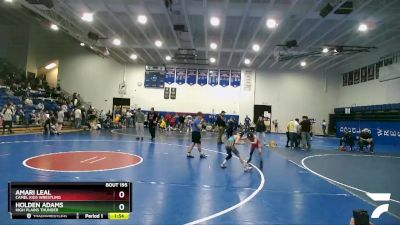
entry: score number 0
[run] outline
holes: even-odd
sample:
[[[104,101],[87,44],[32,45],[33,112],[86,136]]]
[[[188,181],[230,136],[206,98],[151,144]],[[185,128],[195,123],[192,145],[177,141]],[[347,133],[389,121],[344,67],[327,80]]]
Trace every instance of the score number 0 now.
[[[118,195],[119,198],[123,199],[125,196],[125,192],[124,191],[120,191]],[[122,211],[124,210],[125,206],[125,205],[121,203],[120,205],[119,203],[119,210]]]

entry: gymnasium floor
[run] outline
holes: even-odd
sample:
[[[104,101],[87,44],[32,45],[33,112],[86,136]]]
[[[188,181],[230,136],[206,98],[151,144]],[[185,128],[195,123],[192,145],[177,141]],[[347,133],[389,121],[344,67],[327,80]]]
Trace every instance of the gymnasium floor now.
[[[352,154],[340,153],[335,150],[338,142],[335,138],[314,137],[312,152],[291,151],[285,148],[264,149],[264,168],[262,172],[256,167],[249,173],[244,173],[238,160],[233,158],[228,164],[228,168],[223,170],[219,166],[224,157],[225,150],[223,146],[218,146],[214,134],[203,134],[203,146],[209,158],[200,160],[195,150],[196,158],[189,159],[185,156],[189,139],[183,134],[168,134],[159,132],[154,144],[148,141],[136,142],[133,129],[124,129],[111,131],[72,133],[59,136],[45,137],[41,135],[27,135],[0,137],[0,166],[2,173],[0,177],[0,191],[2,199],[0,204],[0,225],[28,224],[25,220],[10,220],[7,211],[7,181],[133,181],[133,212],[129,221],[30,220],[29,224],[187,224],[336,224],[348,224],[353,209],[366,209],[371,213],[375,208],[364,192],[391,192],[390,213],[384,213],[379,219],[371,220],[375,224],[400,224],[400,178],[397,174],[400,169],[399,157],[392,153],[387,154],[378,151],[377,155]],[[62,172],[48,171],[49,161],[46,170],[38,170],[29,165],[29,159],[39,155],[73,151],[89,152],[94,151],[108,151],[134,154],[144,159],[135,165],[119,169],[90,172]],[[279,134],[267,136],[267,140],[276,140],[279,146],[283,146],[286,136]],[[247,157],[249,145],[241,145],[237,147],[243,156]],[[94,159],[93,164],[102,168],[107,167],[106,160],[100,161]],[[254,155],[253,163],[258,166],[258,156]],[[85,162],[85,158],[80,158],[77,154],[76,161]],[[329,183],[321,176],[332,179]],[[67,170],[73,170],[66,162]]]

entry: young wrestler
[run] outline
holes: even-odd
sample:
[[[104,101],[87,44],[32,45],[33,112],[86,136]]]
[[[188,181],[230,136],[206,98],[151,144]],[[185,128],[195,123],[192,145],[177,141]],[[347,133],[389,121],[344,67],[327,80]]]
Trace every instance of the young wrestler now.
[[[241,157],[239,151],[236,149],[235,144],[239,143],[243,136],[243,133],[237,134],[237,132],[232,130],[233,131],[227,132],[227,137],[228,137],[225,143],[225,147],[228,155],[224,160],[221,165],[221,168],[226,168],[227,166],[226,164],[228,160],[232,157],[232,152],[238,157],[240,161],[244,168],[244,171],[247,172],[251,170],[253,168],[247,164],[245,160]]]
[[[207,155],[203,153],[202,154],[201,145],[201,135],[202,123],[203,115],[200,111],[199,113],[198,111],[197,116],[192,125],[192,144],[188,150],[187,154],[187,158],[194,158],[194,157],[191,153],[196,144],[200,155],[200,158],[203,159],[207,157]]]
[[[259,157],[260,165],[259,163],[259,168],[261,169],[263,168],[262,151],[262,143],[259,138],[252,133],[251,132],[247,134],[247,138],[251,145],[250,150],[250,156],[247,162],[248,163],[250,163],[252,159],[252,155],[253,155],[255,149],[258,148]]]

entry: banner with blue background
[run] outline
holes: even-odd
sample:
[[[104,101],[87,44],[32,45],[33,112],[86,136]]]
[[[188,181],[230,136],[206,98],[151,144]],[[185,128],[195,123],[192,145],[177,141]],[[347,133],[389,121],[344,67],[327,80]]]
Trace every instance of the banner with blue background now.
[[[176,68],[176,83],[180,85],[184,84],[186,81],[186,68]]]
[[[212,86],[214,86],[218,85],[218,71],[216,70],[209,70],[209,80],[208,84]]]
[[[171,84],[175,82],[175,68],[167,68],[166,71],[165,81],[167,84]]]
[[[198,85],[203,86],[207,84],[208,73],[208,69],[199,69],[198,72],[198,77],[197,84],[200,84]]]
[[[229,85],[230,75],[230,70],[220,70],[219,73],[219,84],[223,87],[225,87]]]
[[[197,73],[197,69],[187,69],[187,79],[186,83],[190,85],[192,85],[196,84]]]
[[[355,136],[359,136],[361,130],[365,128],[369,128],[376,144],[400,146],[400,122],[398,121],[336,121],[336,136],[341,138],[345,131],[350,130]],[[400,151],[400,147],[399,147],[398,151]]]
[[[241,80],[241,71],[236,71],[232,70],[231,72],[231,76],[230,85],[234,87],[236,87],[240,86]]]

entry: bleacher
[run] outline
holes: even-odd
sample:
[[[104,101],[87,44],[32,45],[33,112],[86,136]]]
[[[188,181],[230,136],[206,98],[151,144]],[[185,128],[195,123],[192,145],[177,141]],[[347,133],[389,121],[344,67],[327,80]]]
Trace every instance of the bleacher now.
[[[345,107],[335,108],[334,110],[335,114],[345,114],[345,110],[346,108],[350,108],[350,112],[353,113],[374,113],[393,112],[400,112],[400,103],[395,103],[391,104],[371,105],[365,106],[361,106]]]

